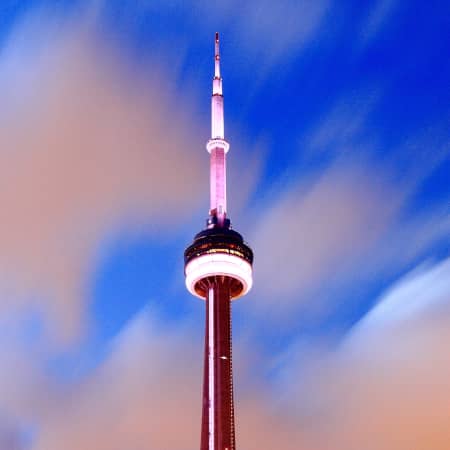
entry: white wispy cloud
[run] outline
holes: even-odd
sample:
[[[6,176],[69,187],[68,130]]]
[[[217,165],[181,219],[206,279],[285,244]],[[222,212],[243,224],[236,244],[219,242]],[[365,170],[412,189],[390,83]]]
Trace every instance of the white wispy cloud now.
[[[291,61],[293,56],[297,56],[317,35],[331,5],[330,0],[300,0],[295,2],[287,1],[273,2],[269,0],[241,2],[234,0],[213,3],[203,0],[187,3],[180,0],[162,1],[134,0],[134,15],[158,13],[163,13],[177,17],[186,15],[195,26],[202,25],[206,31],[214,32],[222,28],[227,29],[227,41],[232,43],[229,48],[238,43],[240,51],[246,55],[247,64],[253,65],[252,75],[254,83],[266,76],[267,72],[276,67],[282,61]]]
[[[347,92],[331,102],[330,106],[323,114],[318,116],[310,131],[305,133],[299,144],[304,158],[309,159],[315,159],[326,156],[331,159],[350,153],[355,158],[362,154],[368,156],[376,144],[373,140],[375,135],[368,126],[370,117],[383,95],[382,87],[373,85]]]
[[[382,297],[376,305],[358,324],[352,335],[354,340],[361,339],[361,335],[357,339],[353,337],[359,333],[366,336],[372,333],[376,334],[385,329],[389,330],[412,321],[430,320],[429,314],[450,314],[450,258],[437,264],[425,263],[406,275],[392,286]]]
[[[364,48],[372,42],[383,29],[384,25],[389,21],[399,4],[398,0],[377,0],[374,5],[370,10],[369,13],[363,22],[361,28],[359,45]]]
[[[290,304],[293,308],[302,300],[309,299],[316,288],[324,283],[327,278],[334,277],[339,273],[354,269],[353,264],[358,257],[371,249],[392,222],[401,196],[383,176],[374,176],[369,167],[337,164],[306,186],[298,185],[285,193],[267,209],[265,214],[259,219],[251,240],[258,258],[255,263],[255,291],[262,301],[257,304],[263,306],[268,302],[274,305],[282,303],[284,307],[279,309],[287,313]],[[278,283],[271,283],[274,277]]]

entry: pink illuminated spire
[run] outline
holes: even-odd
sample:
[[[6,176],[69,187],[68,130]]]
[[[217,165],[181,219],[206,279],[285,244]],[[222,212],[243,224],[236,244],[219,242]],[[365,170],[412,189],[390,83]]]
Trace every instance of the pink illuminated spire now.
[[[224,120],[223,107],[222,84],[222,79],[220,73],[220,59],[219,38],[219,34],[216,32],[215,43],[215,69],[213,81],[212,114],[211,118],[212,122],[211,138],[214,139],[218,138],[220,139],[224,139]]]
[[[215,79],[220,79],[220,57],[219,38],[219,33],[216,32],[215,37]]]
[[[222,80],[220,70],[220,60],[219,33],[215,33],[215,68],[213,82],[213,89],[211,103],[211,138],[208,142],[206,147],[211,156],[210,159],[210,216],[212,220],[211,226],[217,226],[221,227],[226,226],[226,211],[227,207],[226,200],[226,154],[229,149],[229,145],[224,138],[224,108],[222,88]]]

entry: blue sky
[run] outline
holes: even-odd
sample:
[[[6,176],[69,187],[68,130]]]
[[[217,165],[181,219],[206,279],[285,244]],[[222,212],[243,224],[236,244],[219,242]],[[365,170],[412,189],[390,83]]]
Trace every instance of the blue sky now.
[[[450,338],[450,182],[450,38],[450,8],[445,1],[424,2],[392,0],[356,1],[219,2],[153,1],[36,1],[5,1],[0,8],[0,202],[4,205],[0,238],[0,450],[147,449],[189,450],[198,447],[204,305],[189,295],[184,286],[182,251],[204,225],[208,210],[208,155],[204,147],[209,134],[214,31],[220,31],[225,102],[226,137],[231,144],[228,169],[230,218],[255,251],[254,289],[233,307],[236,401],[239,446],[244,449],[375,450],[411,450],[412,443],[435,450],[447,449],[450,361],[445,351]]]

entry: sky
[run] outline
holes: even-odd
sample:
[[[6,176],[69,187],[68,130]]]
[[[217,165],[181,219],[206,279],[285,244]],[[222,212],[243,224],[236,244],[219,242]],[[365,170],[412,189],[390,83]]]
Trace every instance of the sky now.
[[[447,450],[450,446],[450,170],[450,6],[447,1],[385,0],[208,1],[154,0],[4,0],[0,7],[0,344],[0,450],[192,450],[199,447],[205,303],[189,295],[184,285],[183,251],[205,224],[208,211],[208,154],[204,148],[210,132],[210,102],[215,31],[220,32],[225,109],[225,135],[231,146],[228,156],[228,209],[233,225],[255,251],[253,291],[233,304],[233,336],[237,446],[244,450]]]

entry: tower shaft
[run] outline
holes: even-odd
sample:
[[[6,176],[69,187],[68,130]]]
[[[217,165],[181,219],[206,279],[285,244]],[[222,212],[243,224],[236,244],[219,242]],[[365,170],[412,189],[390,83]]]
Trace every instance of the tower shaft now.
[[[202,423],[201,438],[201,450],[235,450],[235,437],[233,391],[232,359],[231,322],[231,301],[230,294],[231,284],[236,282],[229,277],[215,276],[204,280],[206,294],[206,324],[204,366]]]

